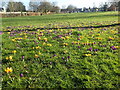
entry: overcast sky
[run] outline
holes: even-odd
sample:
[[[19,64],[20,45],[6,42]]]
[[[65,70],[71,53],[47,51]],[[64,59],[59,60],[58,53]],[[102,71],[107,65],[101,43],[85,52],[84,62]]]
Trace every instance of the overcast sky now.
[[[78,8],[89,7],[93,7],[94,6],[99,7],[100,3],[108,2],[110,0],[46,0],[52,2],[56,2],[59,7],[61,8],[65,7],[65,8],[69,5],[71,4],[72,5],[76,6]],[[28,9],[29,3],[30,0],[12,0],[15,1],[20,1],[24,3],[24,6],[25,4],[27,9]],[[36,0],[32,0],[34,1]]]

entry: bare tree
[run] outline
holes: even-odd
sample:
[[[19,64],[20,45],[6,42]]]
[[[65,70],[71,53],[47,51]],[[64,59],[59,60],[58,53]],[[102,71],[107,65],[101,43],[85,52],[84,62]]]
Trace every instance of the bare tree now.
[[[42,0],[30,0],[29,5],[31,11],[35,11],[36,12],[39,5],[40,5],[40,1]]]
[[[8,2],[7,9],[7,11],[13,12],[17,12],[20,11],[18,12],[26,11],[25,7],[22,2],[17,2],[11,1],[13,2]]]
[[[74,11],[75,8],[76,10],[76,7],[72,5],[68,5],[67,9],[69,12],[70,13]]]
[[[51,3],[46,1],[44,1],[40,2],[40,5],[38,7],[38,11],[43,12],[41,13],[46,13],[52,10],[53,7]]]
[[[0,3],[0,7],[6,7],[6,6],[8,2],[8,0],[1,0]]]
[[[61,7],[57,6],[57,2],[52,2],[52,10],[50,11],[58,13],[60,12],[60,8]]]
[[[119,4],[120,2],[119,0],[109,0],[108,2],[109,6],[112,10],[113,7],[116,12],[119,8],[120,6]]]
[[[58,13],[60,12],[60,7],[56,6],[53,6],[52,10],[50,11]]]
[[[11,0],[10,2],[9,0],[7,7],[7,11],[14,12],[14,10],[15,4],[13,0]]]

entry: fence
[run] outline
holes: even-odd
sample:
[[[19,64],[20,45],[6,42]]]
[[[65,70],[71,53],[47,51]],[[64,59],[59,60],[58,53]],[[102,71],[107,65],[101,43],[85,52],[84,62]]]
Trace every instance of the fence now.
[[[39,12],[0,12],[0,16],[5,17],[11,17],[24,16],[39,16],[43,14]]]

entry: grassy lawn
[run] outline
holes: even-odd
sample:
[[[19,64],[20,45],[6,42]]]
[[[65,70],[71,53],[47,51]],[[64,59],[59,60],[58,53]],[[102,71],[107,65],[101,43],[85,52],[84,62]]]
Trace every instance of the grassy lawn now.
[[[14,26],[29,25],[41,26],[50,24],[60,24],[64,25],[64,24],[68,25],[70,24],[77,25],[75,24],[80,25],[78,24],[83,23],[87,24],[93,22],[95,22],[91,24],[97,23],[101,23],[104,24],[106,22],[107,22],[106,24],[117,23],[118,21],[118,12],[98,12],[94,13],[80,13],[64,14],[57,14],[51,15],[35,16],[28,16],[20,17],[8,18],[4,18],[2,19],[2,23],[3,27],[8,26]],[[101,22],[105,22],[103,23]]]
[[[119,43],[118,26],[105,27],[97,28],[85,28],[69,29],[71,28],[65,29],[59,29],[62,27],[74,27],[95,26],[115,24],[118,23],[118,17],[117,12],[98,12],[94,13],[84,13],[62,14],[47,15],[39,16],[29,16],[10,18],[2,18],[3,31],[10,31],[1,33],[2,37],[2,71],[3,77],[2,86],[8,88],[107,88],[119,88],[120,83],[118,79],[118,75],[120,75],[120,71],[118,70],[120,66],[118,56],[119,48]],[[47,28],[59,28],[57,29],[45,29]],[[37,28],[45,28],[42,30]]]

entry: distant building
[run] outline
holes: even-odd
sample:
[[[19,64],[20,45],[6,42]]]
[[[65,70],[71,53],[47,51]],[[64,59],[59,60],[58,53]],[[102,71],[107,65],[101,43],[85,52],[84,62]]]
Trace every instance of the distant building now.
[[[66,9],[61,9],[61,13],[68,13],[70,12]]]
[[[90,9],[88,8],[83,8],[83,12],[90,12]]]
[[[118,7],[114,5],[111,5],[108,9],[108,11],[118,11]]]
[[[88,7],[90,8],[83,7],[85,8],[77,8],[71,11],[69,11],[66,9],[61,9],[61,12],[64,13],[73,13],[86,12],[101,12],[105,11],[103,7],[99,8],[95,7],[92,8]],[[118,11],[118,7],[114,5],[112,5],[106,10],[109,11]]]
[[[75,8],[77,9],[72,9],[74,10],[70,11],[66,9],[61,9],[61,11],[59,12],[64,13],[77,13],[82,12],[82,8]]]
[[[6,9],[4,7],[0,7],[0,12],[6,12]]]
[[[0,8],[0,12],[3,12],[4,10],[4,8]]]
[[[74,11],[78,13],[81,12],[82,12],[82,8],[78,8]]]

